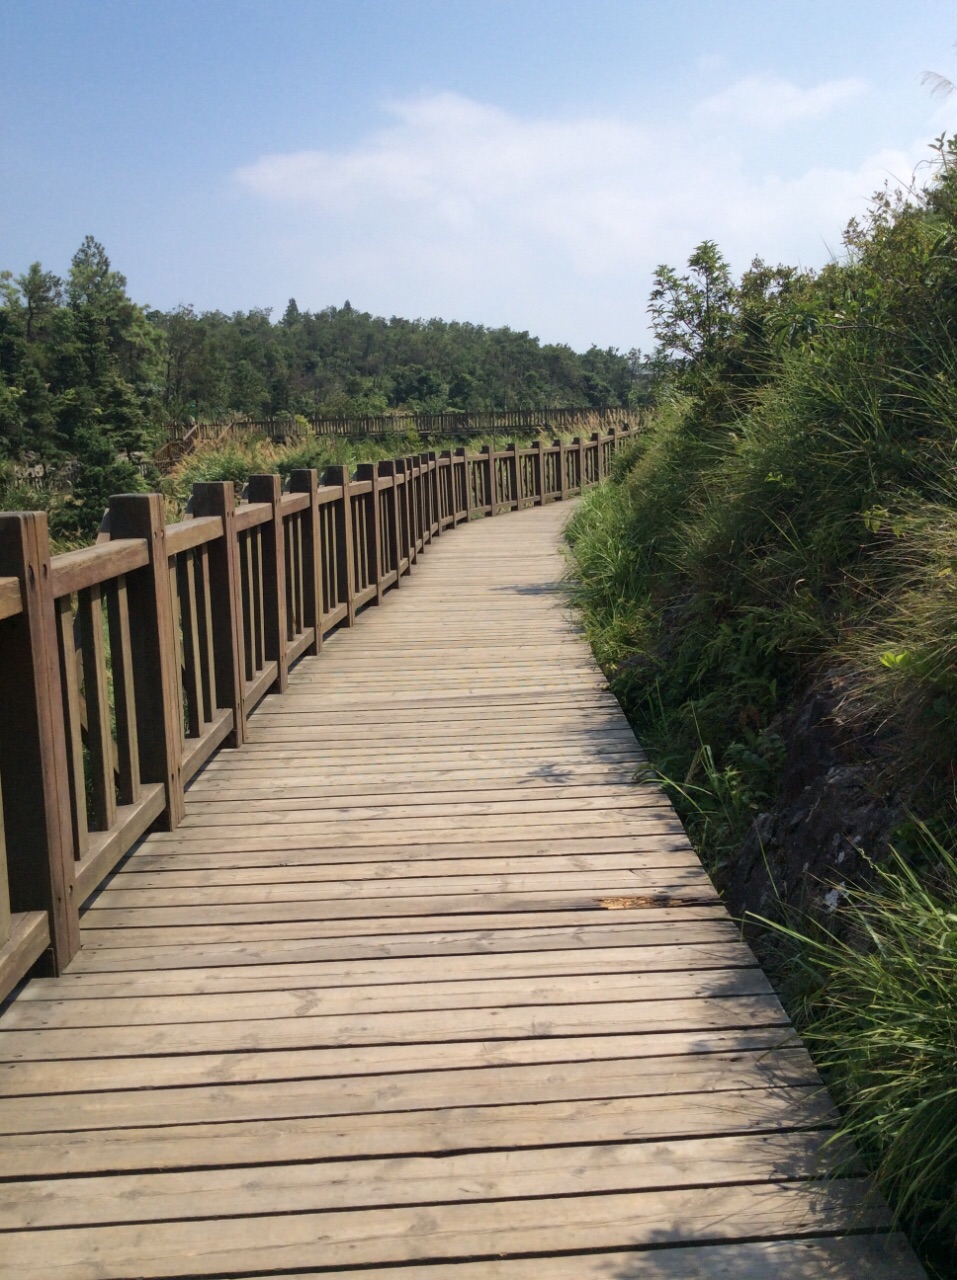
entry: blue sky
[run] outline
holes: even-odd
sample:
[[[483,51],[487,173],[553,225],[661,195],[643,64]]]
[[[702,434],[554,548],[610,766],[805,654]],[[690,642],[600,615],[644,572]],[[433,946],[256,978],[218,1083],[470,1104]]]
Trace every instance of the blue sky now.
[[[957,127],[957,98],[934,97],[920,78],[929,69],[957,80],[957,4],[925,0],[736,0],[189,0],[0,0],[0,267],[22,272],[34,259],[61,274],[86,233],[102,241],[137,301],[164,309],[190,302],[200,309],[283,308],[291,295],[309,310],[345,301],[381,315],[434,316],[516,328],[575,345],[649,346],[645,307],[656,264],[681,265],[698,241],[715,238],[738,272],[754,255],[815,268],[841,250],[841,228],[885,179],[908,182],[937,133]]]

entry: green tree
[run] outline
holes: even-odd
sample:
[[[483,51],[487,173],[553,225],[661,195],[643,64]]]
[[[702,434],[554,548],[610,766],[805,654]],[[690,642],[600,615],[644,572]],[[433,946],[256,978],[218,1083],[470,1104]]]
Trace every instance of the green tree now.
[[[736,301],[736,292],[728,264],[713,241],[702,241],[688,259],[689,272],[683,275],[662,264],[656,271],[648,308],[655,336],[663,353],[683,361],[700,364],[710,362],[716,357],[731,329]]]

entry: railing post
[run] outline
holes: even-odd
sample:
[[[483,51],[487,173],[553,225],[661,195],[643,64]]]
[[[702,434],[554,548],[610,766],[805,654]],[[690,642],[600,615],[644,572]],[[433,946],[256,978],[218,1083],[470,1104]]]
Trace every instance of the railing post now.
[[[0,518],[0,576],[19,578],[23,610],[0,623],[0,670],[3,674],[3,713],[0,717],[0,751],[10,904],[13,912],[48,912],[54,971],[59,972],[79,950],[78,903],[75,898],[70,790],[46,515],[42,513],[1,513]]]
[[[347,466],[337,465],[326,468],[323,474],[322,484],[342,487],[341,505],[337,503],[337,533],[336,542],[337,564],[337,590],[345,590],[347,609],[347,626],[354,626],[356,617],[351,496],[351,474]]]
[[[375,604],[381,605],[383,597],[382,579],[384,570],[381,561],[381,519],[379,503],[380,484],[377,464],[367,463],[357,467],[357,480],[371,483],[371,493],[362,497],[368,497],[372,517],[372,534],[368,550],[369,558],[369,580],[376,585]]]
[[[233,482],[197,482],[192,487],[191,509],[194,517],[218,516],[223,522],[223,536],[208,544],[208,555],[216,694],[218,707],[232,709],[234,720],[233,731],[226,741],[230,747],[239,747],[246,739],[241,592],[239,575],[238,540],[235,524],[235,498]]]
[[[281,479],[277,473],[251,475],[248,482],[248,502],[253,503],[269,503],[272,508],[272,516],[269,522],[261,526],[262,540],[263,604],[266,660],[275,660],[277,664],[277,679],[271,687],[272,692],[283,692],[288,685],[285,567],[285,545],[281,504],[282,496]]]
[[[291,472],[289,480],[289,492],[309,494],[309,505],[303,513],[303,570],[304,592],[304,625],[314,627],[315,635],[313,643],[305,650],[305,654],[314,655],[320,653],[322,642],[322,615],[321,560],[318,503],[318,475],[316,469],[296,469]]]
[[[163,783],[166,794],[165,819],[171,830],[181,821],[184,810],[182,774],[183,715],[177,666],[179,648],[174,630],[174,602],[172,598],[162,497],[157,494],[118,495],[110,499],[110,538],[145,538],[150,558],[149,564],[126,577],[137,723],[144,728],[138,735],[141,781]]]

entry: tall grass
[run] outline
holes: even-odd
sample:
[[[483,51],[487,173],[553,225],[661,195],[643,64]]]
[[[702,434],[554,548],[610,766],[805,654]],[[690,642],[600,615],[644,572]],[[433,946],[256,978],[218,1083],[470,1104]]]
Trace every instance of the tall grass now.
[[[870,1162],[879,1184],[900,1218],[927,1247],[940,1275],[950,1274],[957,1255],[957,889],[957,858],[952,847],[921,826],[918,860],[895,851],[888,862],[875,868],[875,882],[870,888],[851,887],[841,913],[851,930],[842,938],[814,923],[811,928],[775,926],[795,944],[794,961],[802,971],[803,991],[791,1008],[843,1111],[842,1131],[852,1137]]]
[[[846,758],[866,772],[868,787],[914,813],[919,839],[871,849],[870,881],[846,885],[846,902],[834,914],[792,929],[788,995],[846,1110],[846,1125],[871,1161],[895,1210],[936,1255],[939,1275],[957,1276],[957,860],[953,838],[957,770],[957,209],[957,147],[933,191],[912,205],[879,202],[872,221],[849,232],[850,258],[797,288],[768,329],[797,336],[764,353],[759,380],[716,395],[723,367],[686,372],[603,488],[584,497],[569,529],[576,594],[589,640],[718,885],[746,846],[758,856],[756,816],[775,809],[785,771],[801,777],[801,740],[784,736],[789,720],[819,699],[837,727]],[[794,894],[807,894],[806,877],[793,867]]]

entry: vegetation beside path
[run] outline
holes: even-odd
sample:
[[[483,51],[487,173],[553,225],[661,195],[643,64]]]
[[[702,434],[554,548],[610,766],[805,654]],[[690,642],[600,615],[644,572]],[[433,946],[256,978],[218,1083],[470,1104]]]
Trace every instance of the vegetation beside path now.
[[[596,653],[732,909],[752,922],[750,931],[810,1041],[885,1192],[939,1276],[957,1275],[957,844],[954,837],[957,726],[957,146],[940,138],[930,181],[904,198],[882,193],[845,235],[845,257],[815,274],[758,262],[737,282],[710,241],[695,249],[685,274],[660,267],[649,306],[660,344],[658,409],[641,439],[617,460],[612,481],[584,498],[569,530],[580,602]]]

